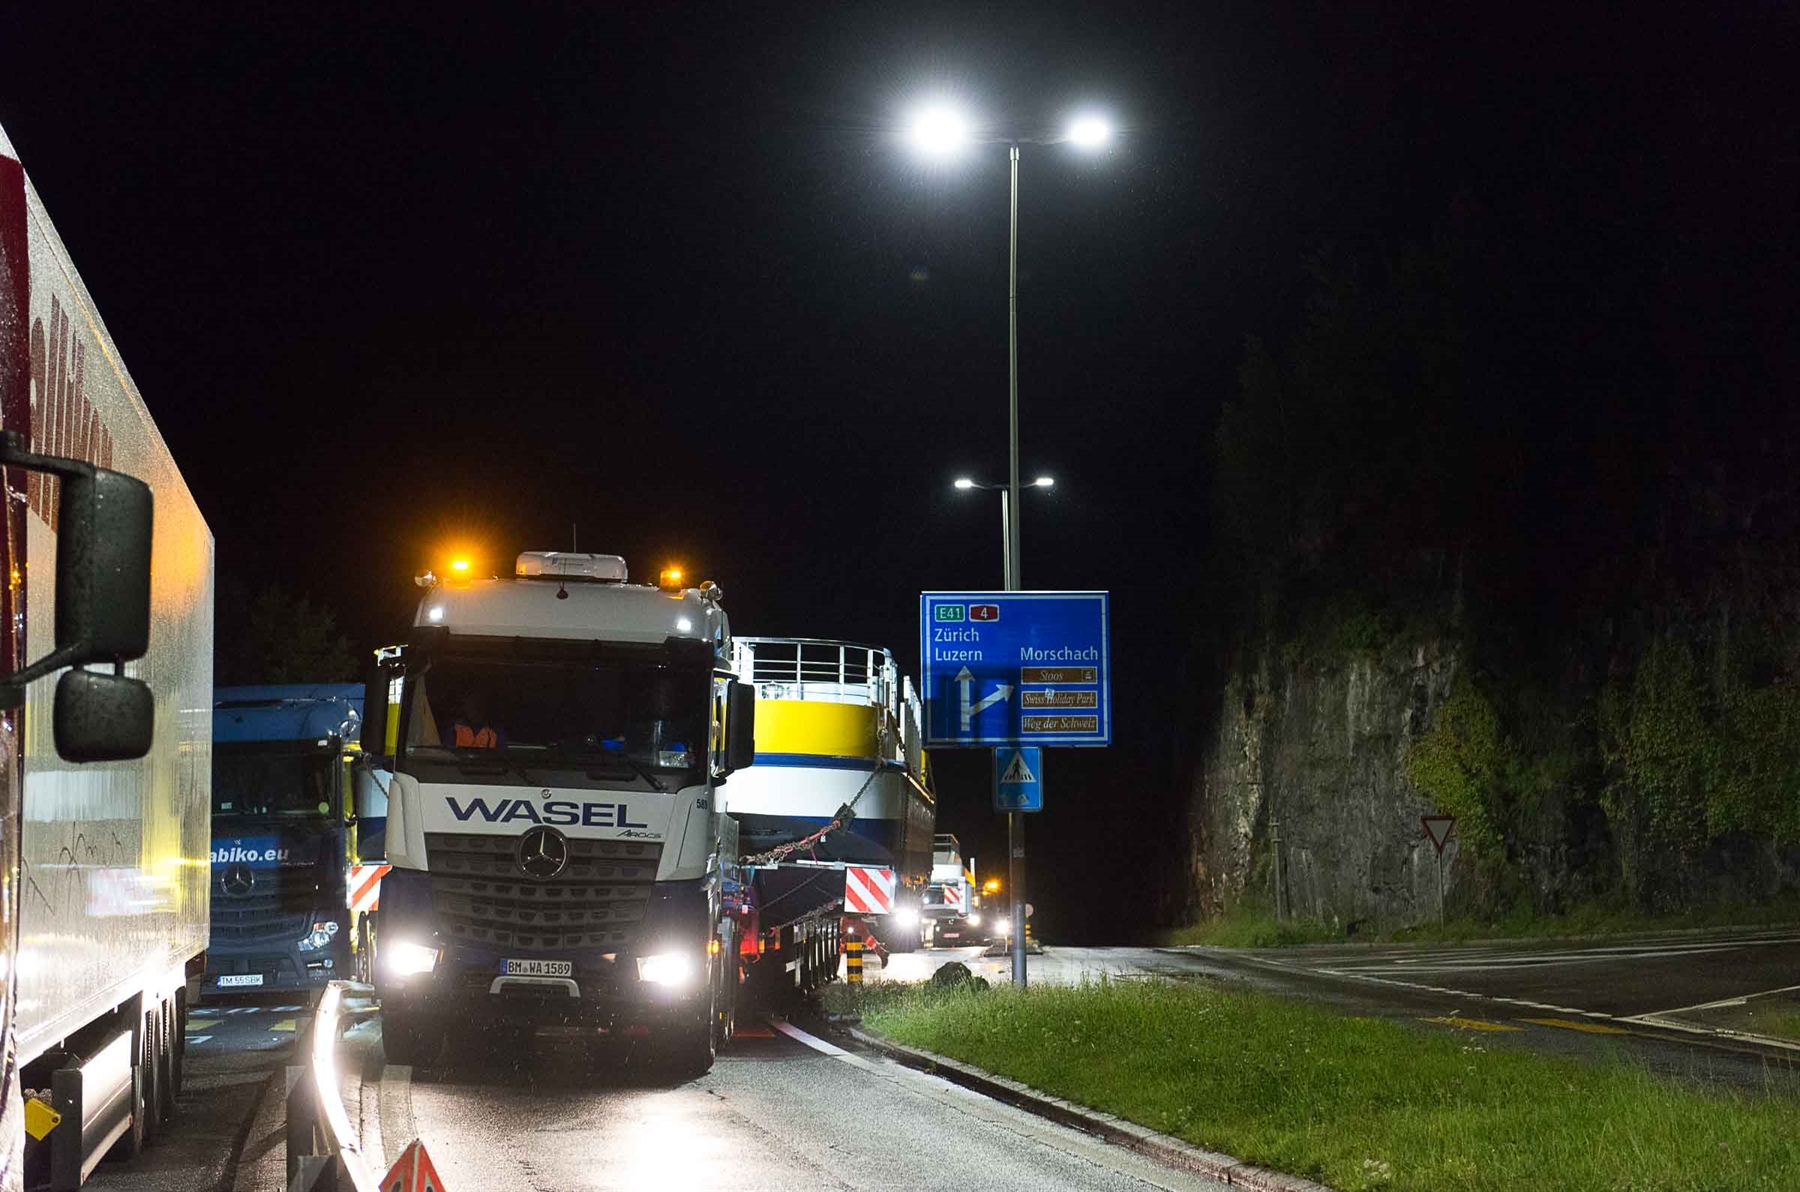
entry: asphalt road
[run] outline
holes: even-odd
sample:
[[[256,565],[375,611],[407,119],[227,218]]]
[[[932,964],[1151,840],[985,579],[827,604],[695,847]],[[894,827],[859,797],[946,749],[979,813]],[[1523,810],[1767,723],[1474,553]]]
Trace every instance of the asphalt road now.
[[[524,1057],[511,1048],[490,1050],[449,1067],[411,1069],[380,1063],[378,1018],[345,1034],[345,1064],[363,1071],[355,1108],[368,1152],[390,1160],[413,1134],[422,1140],[446,1186],[459,1192],[671,1189],[713,1187],[740,1189],[957,1189],[1038,1192],[1050,1189],[1222,1189],[1224,1185],[1154,1163],[1141,1156],[873,1055],[842,1049],[783,1021],[751,1024],[707,1076],[683,1082],[638,1073],[616,1056],[590,1053],[582,1046],[537,1039]]]
[[[305,994],[248,996],[204,1003],[190,1013],[183,1090],[178,1100],[178,1116],[173,1128],[128,1166],[103,1161],[84,1187],[102,1192],[228,1192],[236,1183],[240,1162],[246,1151],[255,1149],[250,1126],[273,1076],[289,1063],[296,1030],[308,1013]]]
[[[455,1190],[675,1188],[715,1183],[736,1188],[909,1189],[1215,1188],[1213,1184],[926,1075],[780,1022],[753,1023],[707,1077],[672,1083],[569,1041],[533,1040],[524,1059],[515,1047],[480,1046],[454,1066],[412,1069],[382,1063],[378,1015],[348,1030],[342,1043],[345,1098],[372,1159],[390,1159],[413,1137],[423,1138],[447,1184]],[[1073,982],[1107,974],[1224,982],[1315,1000],[1354,1013],[1388,1017],[1421,1032],[1479,1032],[1484,1044],[1595,1058],[1623,1057],[1695,1082],[1800,1091],[1800,1051],[1748,1038],[1762,1008],[1790,1012],[1800,998],[1800,931],[1761,931],[1450,946],[1333,946],[1261,950],[1052,947],[1030,961],[1033,982]],[[127,1169],[104,1163],[87,1186],[98,1190],[274,1192],[284,1186],[280,1075],[308,1011],[300,1000],[264,997],[204,1005],[190,1018],[187,1080],[176,1129]],[[993,982],[1007,981],[1011,962],[970,949],[919,952],[868,965],[870,979],[923,980],[944,962],[961,961]]]

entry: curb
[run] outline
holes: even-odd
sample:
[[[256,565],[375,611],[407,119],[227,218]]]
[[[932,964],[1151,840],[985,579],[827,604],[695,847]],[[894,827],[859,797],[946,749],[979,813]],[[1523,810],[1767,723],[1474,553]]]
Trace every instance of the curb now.
[[[854,1039],[909,1067],[938,1076],[992,1098],[1145,1155],[1165,1165],[1205,1175],[1230,1186],[1261,1192],[1334,1192],[1327,1185],[1247,1164],[1229,1155],[1208,1151],[1125,1119],[1046,1094],[1020,1082],[929,1052],[900,1045],[877,1033],[846,1023],[836,1024]]]

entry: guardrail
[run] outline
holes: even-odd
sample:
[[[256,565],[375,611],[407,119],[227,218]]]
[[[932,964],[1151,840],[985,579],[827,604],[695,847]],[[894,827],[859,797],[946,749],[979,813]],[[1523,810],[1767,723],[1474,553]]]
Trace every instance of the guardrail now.
[[[379,1176],[370,1167],[342,1101],[335,1046],[343,1026],[343,1001],[349,982],[333,981],[325,988],[305,1037],[297,1041],[296,1054],[307,1062],[288,1067],[286,1150],[289,1192],[380,1192]]]

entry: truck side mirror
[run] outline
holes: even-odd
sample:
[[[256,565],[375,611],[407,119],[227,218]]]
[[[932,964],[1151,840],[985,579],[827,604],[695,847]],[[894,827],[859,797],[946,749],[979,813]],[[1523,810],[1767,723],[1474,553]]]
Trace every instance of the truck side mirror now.
[[[75,669],[64,672],[56,687],[53,714],[53,728],[56,751],[65,761],[77,763],[129,760],[144,757],[151,748],[154,725],[153,696],[147,683],[118,675]]]
[[[55,647],[51,653],[0,681],[0,709],[21,707],[28,683],[64,668],[108,661],[117,667],[148,652],[153,504],[150,488],[140,480],[78,460],[30,453],[17,432],[0,433],[0,463],[58,475]],[[153,698],[147,685],[119,674],[72,672],[58,682],[53,717],[58,752],[71,762],[132,759],[147,753],[153,730]]]
[[[728,770],[736,770],[752,765],[755,757],[755,743],[754,732],[756,697],[754,685],[733,681],[728,688],[727,703],[727,734],[726,765]]]
[[[363,757],[372,761],[387,756],[386,742],[388,716],[389,682],[386,670],[378,667],[370,673],[365,682],[361,723],[361,746]]]
[[[64,474],[59,485],[55,636],[57,652],[73,651],[69,664],[138,659],[147,652],[149,635],[152,499],[148,486],[135,478],[105,469],[86,467],[80,472]]]

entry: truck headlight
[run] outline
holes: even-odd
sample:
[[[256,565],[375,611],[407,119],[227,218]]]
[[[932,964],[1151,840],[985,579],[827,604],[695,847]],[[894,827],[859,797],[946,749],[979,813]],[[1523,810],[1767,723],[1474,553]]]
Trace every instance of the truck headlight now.
[[[636,958],[640,981],[672,987],[685,985],[694,978],[697,967],[693,957],[686,952],[665,952]]]
[[[326,948],[339,931],[339,924],[334,920],[320,920],[312,923],[310,932],[298,941],[298,947],[301,952],[308,952]]]
[[[909,907],[896,909],[893,913],[893,919],[895,926],[903,930],[909,930],[916,929],[920,922],[920,916],[918,911]]]
[[[966,918],[966,923],[971,927],[979,927],[982,921],[982,917],[979,912],[971,912]]]
[[[439,956],[439,949],[405,941],[392,941],[379,946],[384,964],[391,974],[402,977],[433,972]]]

